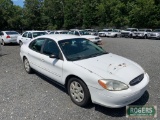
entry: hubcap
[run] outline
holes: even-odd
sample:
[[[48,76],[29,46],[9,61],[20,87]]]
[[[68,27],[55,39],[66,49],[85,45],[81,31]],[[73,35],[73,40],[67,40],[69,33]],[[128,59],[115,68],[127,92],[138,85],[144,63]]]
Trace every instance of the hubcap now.
[[[74,81],[70,84],[70,93],[73,99],[78,102],[82,102],[84,98],[84,91],[82,87],[78,82]]]
[[[29,71],[30,68],[29,63],[27,59],[25,59],[24,64],[26,71]]]
[[[19,43],[21,47],[23,43],[20,41]]]

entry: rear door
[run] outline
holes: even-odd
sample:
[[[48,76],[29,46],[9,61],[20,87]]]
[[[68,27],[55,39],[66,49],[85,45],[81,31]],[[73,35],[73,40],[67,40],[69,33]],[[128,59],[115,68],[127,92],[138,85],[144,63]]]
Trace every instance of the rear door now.
[[[40,64],[42,63],[41,60],[42,62],[42,57],[41,50],[45,42],[45,38],[39,38],[33,41],[29,44],[29,49],[27,55],[28,53],[28,59],[30,63],[31,67],[40,72],[43,73],[43,71],[44,71],[42,67],[44,65]]]

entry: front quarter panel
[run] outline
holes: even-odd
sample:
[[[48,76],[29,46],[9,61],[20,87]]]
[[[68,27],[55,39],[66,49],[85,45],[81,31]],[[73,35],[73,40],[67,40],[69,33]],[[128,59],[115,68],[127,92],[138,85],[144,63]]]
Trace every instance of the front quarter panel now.
[[[66,80],[66,79],[69,75],[73,75],[78,77],[84,81],[87,86],[96,87],[94,88],[102,89],[102,87],[98,84],[98,80],[102,78],[101,77],[91,71],[90,71],[75,64],[73,63],[75,62],[64,61],[63,68],[63,77],[62,81],[64,85]]]

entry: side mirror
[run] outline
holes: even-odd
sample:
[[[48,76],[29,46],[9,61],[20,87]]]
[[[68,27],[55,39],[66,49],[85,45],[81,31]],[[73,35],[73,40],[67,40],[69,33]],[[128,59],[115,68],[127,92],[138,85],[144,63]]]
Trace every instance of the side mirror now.
[[[59,56],[57,55],[52,54],[48,56],[51,58],[55,58],[59,59]]]

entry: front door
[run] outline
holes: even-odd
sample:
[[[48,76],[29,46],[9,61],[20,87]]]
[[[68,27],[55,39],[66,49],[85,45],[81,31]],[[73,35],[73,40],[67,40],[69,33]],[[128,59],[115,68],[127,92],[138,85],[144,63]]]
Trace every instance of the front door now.
[[[42,51],[42,59],[43,59],[41,64],[43,68],[46,72],[45,71],[46,75],[47,76],[51,78],[60,83],[62,83],[62,72],[63,64],[63,60],[58,58],[51,58],[48,56],[52,55],[59,56],[60,52],[59,48],[58,47],[56,42],[50,39],[48,39],[45,43],[45,44]]]

